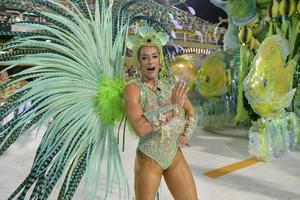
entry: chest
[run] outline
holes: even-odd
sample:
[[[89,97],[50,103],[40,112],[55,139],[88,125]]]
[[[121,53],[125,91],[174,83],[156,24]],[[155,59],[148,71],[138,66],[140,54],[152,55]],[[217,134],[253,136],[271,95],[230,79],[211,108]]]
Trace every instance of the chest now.
[[[154,89],[144,84],[142,84],[141,91],[141,105],[144,112],[151,110],[152,110],[165,106],[169,105],[171,102],[172,91],[172,87],[169,85],[162,82],[159,82],[158,87]]]

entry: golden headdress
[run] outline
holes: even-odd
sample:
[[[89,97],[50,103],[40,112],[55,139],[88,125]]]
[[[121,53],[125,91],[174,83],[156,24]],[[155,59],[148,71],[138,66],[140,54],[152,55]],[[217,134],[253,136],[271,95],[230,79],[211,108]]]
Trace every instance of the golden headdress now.
[[[163,52],[162,47],[168,42],[169,38],[169,37],[166,33],[162,32],[157,32],[152,28],[149,26],[144,26],[140,28],[139,28],[136,34],[128,37],[127,42],[126,40],[126,45],[128,49],[132,50],[132,55],[134,60],[134,64],[138,66],[139,66],[139,63],[138,56],[140,48],[146,46],[153,46],[157,47],[158,50],[160,55],[160,63],[162,62],[163,58]]]

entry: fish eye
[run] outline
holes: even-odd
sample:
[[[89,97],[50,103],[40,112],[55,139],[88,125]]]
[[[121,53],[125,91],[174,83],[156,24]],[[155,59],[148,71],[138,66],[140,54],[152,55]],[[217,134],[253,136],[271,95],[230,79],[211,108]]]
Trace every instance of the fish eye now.
[[[209,82],[210,78],[209,76],[206,76],[205,79],[206,82]]]
[[[262,80],[262,86],[265,88],[267,85],[267,79],[263,79],[265,80]]]

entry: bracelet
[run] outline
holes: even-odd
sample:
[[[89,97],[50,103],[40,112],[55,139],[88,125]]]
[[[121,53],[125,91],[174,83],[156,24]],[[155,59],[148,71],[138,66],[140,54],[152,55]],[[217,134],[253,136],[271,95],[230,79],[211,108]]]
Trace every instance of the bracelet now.
[[[179,110],[179,105],[174,106],[174,110],[173,108],[174,114],[176,116],[178,116],[180,111]]]
[[[193,117],[189,118],[187,121],[186,119],[186,123],[184,131],[181,135],[185,137],[190,137],[192,134],[196,126],[196,119]]]

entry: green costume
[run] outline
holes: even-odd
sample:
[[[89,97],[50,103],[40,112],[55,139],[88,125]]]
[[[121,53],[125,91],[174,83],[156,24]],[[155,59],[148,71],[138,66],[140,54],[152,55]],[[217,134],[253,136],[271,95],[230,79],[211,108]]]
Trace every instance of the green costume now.
[[[157,130],[148,133],[143,137],[139,140],[138,149],[143,153],[159,163],[159,164],[163,169],[167,169],[171,164],[175,157],[178,148],[177,141],[180,136],[184,131],[185,125],[186,123],[184,110],[181,107],[179,110],[179,114],[175,117],[169,122]],[[137,84],[140,88],[141,92],[141,106],[146,116],[148,112],[154,113],[152,112],[161,108],[167,108],[162,112],[166,112],[174,108],[167,105],[171,105],[172,86],[164,81],[158,81],[158,86],[159,90],[154,90],[150,88],[139,80],[134,80],[129,82]]]

